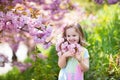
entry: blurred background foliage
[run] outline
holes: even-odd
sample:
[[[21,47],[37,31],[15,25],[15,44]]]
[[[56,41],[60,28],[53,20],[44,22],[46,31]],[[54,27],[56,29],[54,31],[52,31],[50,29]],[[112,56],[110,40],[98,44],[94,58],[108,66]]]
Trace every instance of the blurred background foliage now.
[[[96,25],[95,26],[91,31],[87,31],[87,40],[90,44],[90,46],[88,46],[89,51],[91,56],[90,61],[90,69],[87,73],[86,78],[86,80],[89,80],[89,78],[93,78],[95,80],[118,80],[120,78],[120,74],[117,73],[120,73],[120,67],[117,62],[118,56],[120,53],[120,35],[119,37],[120,31],[119,27],[120,25],[120,12],[119,5],[115,5],[107,6],[109,5],[105,5],[96,13],[97,18],[95,22]]]
[[[96,19],[92,20],[86,19],[80,23],[82,26],[84,30],[86,37],[86,39],[89,44],[87,47],[89,51],[90,57],[90,69],[85,74],[85,80],[91,80],[89,79],[96,80],[119,80],[120,78],[120,38],[119,33],[120,35],[120,5],[118,4],[111,5],[105,4],[100,5],[96,4],[90,0],[74,0],[73,3],[76,2],[82,7],[85,8],[86,12],[86,15],[91,14],[93,14]],[[32,64],[33,66],[29,68],[29,69],[22,73],[21,73],[15,68],[11,71],[9,72],[5,75],[0,76],[0,80],[57,80],[57,77],[60,69],[57,64],[58,58],[58,57],[56,53],[55,46],[53,45],[47,50],[42,49],[40,48],[36,48],[37,53],[38,52],[41,52],[47,54],[47,58],[46,59],[42,59],[38,58],[37,59],[34,63],[33,61]]]

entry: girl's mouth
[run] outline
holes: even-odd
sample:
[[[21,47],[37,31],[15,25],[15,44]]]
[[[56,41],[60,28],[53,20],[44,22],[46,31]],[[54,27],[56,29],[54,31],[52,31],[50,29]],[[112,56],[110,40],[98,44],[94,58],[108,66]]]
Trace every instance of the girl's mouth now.
[[[69,40],[70,43],[75,43],[77,41],[75,40]]]

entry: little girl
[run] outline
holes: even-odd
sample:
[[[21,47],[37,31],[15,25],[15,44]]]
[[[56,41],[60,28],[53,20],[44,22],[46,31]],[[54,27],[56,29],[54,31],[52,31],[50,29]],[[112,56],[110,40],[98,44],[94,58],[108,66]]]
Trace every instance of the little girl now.
[[[59,59],[58,60],[58,65],[61,69],[59,73],[58,80],[84,80],[84,72],[88,70],[89,68],[89,57],[88,50],[84,47],[83,46],[85,45],[85,41],[83,32],[80,25],[78,24],[73,24],[71,25],[67,25],[64,30],[63,33],[63,39],[61,39],[61,41],[57,44],[56,49],[58,52]]]

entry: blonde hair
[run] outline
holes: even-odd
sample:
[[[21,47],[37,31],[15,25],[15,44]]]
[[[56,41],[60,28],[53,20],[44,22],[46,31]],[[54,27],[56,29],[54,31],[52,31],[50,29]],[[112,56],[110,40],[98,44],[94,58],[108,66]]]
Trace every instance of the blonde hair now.
[[[66,35],[66,30],[70,28],[74,28],[76,31],[77,32],[79,33],[80,41],[79,39],[79,44],[82,46],[88,45],[87,44],[85,40],[85,37],[81,26],[79,25],[81,24],[76,23],[78,24],[74,24],[66,25],[63,31],[63,35],[62,36],[65,40],[66,42],[66,37],[65,39]]]

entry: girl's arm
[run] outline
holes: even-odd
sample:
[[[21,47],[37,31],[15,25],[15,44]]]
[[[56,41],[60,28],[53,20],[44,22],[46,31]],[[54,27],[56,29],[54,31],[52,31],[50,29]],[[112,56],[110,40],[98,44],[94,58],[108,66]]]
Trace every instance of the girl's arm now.
[[[89,68],[89,58],[87,58],[80,60],[78,58],[78,61],[81,67],[84,72],[88,70]]]
[[[89,57],[86,57],[86,58],[84,57],[84,53],[77,53],[76,56],[75,56],[78,61],[80,65],[80,66],[84,72],[86,71],[89,69]],[[86,51],[88,53],[88,52]],[[84,50],[84,49],[83,49]],[[84,51],[83,52],[84,52]]]
[[[66,66],[66,62],[67,58],[65,55],[60,55],[58,61],[58,65],[61,69],[62,68]]]

